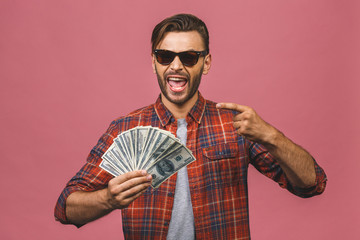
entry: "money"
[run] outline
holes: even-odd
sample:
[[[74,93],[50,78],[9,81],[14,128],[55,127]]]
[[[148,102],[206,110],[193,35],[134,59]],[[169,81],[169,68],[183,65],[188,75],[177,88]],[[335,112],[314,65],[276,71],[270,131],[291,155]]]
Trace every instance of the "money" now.
[[[155,127],[147,126],[139,126],[123,132],[114,139],[112,144],[103,155],[100,167],[111,174],[116,177],[125,173],[137,170],[146,170],[153,178],[151,186],[154,188],[158,187],[171,176],[184,167],[196,160],[191,151],[186,146],[181,143],[179,139],[169,132]]]
[[[155,189],[168,178],[179,170],[195,160],[190,150],[185,147],[178,146],[176,149],[170,152],[166,155],[162,157],[160,156],[156,162],[149,167],[148,173],[152,175],[152,185]]]

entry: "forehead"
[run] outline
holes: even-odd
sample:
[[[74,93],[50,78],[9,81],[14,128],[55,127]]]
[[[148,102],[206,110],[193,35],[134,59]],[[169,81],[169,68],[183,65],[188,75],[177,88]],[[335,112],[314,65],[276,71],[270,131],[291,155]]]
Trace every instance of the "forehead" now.
[[[190,50],[195,50],[199,51],[204,50],[204,44],[201,35],[196,31],[189,31],[187,32],[169,32],[165,34],[163,39],[160,42],[156,48],[161,49],[169,50],[171,51],[178,52]]]

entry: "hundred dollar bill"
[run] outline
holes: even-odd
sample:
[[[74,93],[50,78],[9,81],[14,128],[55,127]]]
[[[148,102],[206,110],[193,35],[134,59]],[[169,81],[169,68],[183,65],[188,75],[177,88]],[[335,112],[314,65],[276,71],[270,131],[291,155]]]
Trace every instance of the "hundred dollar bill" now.
[[[114,142],[121,151],[123,153],[124,157],[127,161],[128,165],[131,166],[131,161],[130,163],[131,155],[129,152],[129,149],[127,147],[124,136],[120,134],[120,136],[119,134],[115,140],[114,138]]]
[[[139,127],[137,128],[136,129],[136,137],[137,135],[136,144],[136,154],[135,159],[136,165],[135,167],[137,171],[141,162],[141,157],[145,144],[147,141],[149,129],[148,127]]]
[[[127,153],[126,146],[124,144],[123,138],[119,137],[118,137],[114,139],[114,143],[113,143],[121,156],[121,159],[124,161],[123,164],[129,166],[127,167],[132,168],[132,164],[130,158],[129,158]]]
[[[137,135],[136,137],[137,132],[135,128],[134,129],[130,129],[129,131],[130,139],[131,144],[129,145],[131,149],[132,153],[132,159],[131,159],[133,163],[134,169],[136,168],[136,164],[134,163],[136,163],[135,159],[137,152],[137,145],[136,140],[137,142]]]
[[[152,180],[151,187],[155,188],[159,187],[163,182],[179,170],[192,162],[196,160],[190,151],[190,150],[183,146],[179,146],[179,147],[169,154],[162,157],[151,166],[149,168],[147,171],[152,176]]]
[[[143,151],[141,158],[141,163],[139,167],[139,169],[146,169],[145,166],[147,166],[150,158],[151,156],[160,145],[163,141],[164,142],[167,137],[165,134],[161,133],[160,133],[159,129],[154,129],[154,130],[148,138],[148,142]]]
[[[139,158],[139,160],[138,169],[142,169],[142,167],[147,159],[147,157],[149,154],[149,153],[153,151],[151,148],[151,147],[156,140],[156,136],[158,132],[154,129],[156,128],[149,127],[149,129],[147,133],[146,140],[142,149],[142,152]]]
[[[131,137],[131,135],[129,131],[127,131],[122,134],[121,135],[124,141],[124,147],[126,148],[129,155],[128,156],[128,160],[133,170],[134,168],[135,170],[134,162],[132,161],[134,157],[133,143]]]
[[[162,135],[164,140],[162,141],[156,149],[155,152],[154,150],[150,156],[149,155],[145,163],[142,167],[142,169],[146,169],[152,165],[159,157],[165,153],[168,153],[172,151],[176,148],[176,140],[172,139],[173,138],[168,137],[167,138],[165,134],[159,133]]]
[[[111,145],[107,151],[103,154],[102,159],[106,160],[108,162],[114,167],[120,171],[125,173],[126,172],[132,171],[132,169],[126,164],[126,160],[123,160],[120,155],[116,148],[116,145]]]
[[[99,166],[106,171],[116,177],[117,176],[122,175],[120,174],[124,174],[123,172],[119,172],[118,169],[114,168],[110,163],[104,160],[104,161],[101,162]]]
[[[176,138],[175,135],[168,131],[162,129],[158,129],[158,131],[175,140],[179,142],[181,142],[180,139]]]

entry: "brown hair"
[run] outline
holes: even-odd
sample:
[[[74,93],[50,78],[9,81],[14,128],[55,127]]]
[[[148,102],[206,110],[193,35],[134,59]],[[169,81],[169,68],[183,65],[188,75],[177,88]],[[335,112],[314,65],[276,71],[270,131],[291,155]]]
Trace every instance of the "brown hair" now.
[[[197,31],[201,36],[204,42],[206,50],[209,54],[209,34],[207,28],[205,24],[202,20],[195,16],[190,14],[178,14],[173,16],[172,16],[165,19],[156,25],[152,33],[151,41],[152,45],[152,52],[154,51],[156,46],[160,43],[164,36],[168,32],[178,32]]]

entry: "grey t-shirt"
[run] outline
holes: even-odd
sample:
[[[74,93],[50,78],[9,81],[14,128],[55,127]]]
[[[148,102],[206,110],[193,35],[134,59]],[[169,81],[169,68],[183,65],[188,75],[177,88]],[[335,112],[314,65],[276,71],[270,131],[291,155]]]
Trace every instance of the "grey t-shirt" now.
[[[192,206],[188,179],[187,168],[185,167],[178,171],[174,198],[174,202],[172,212],[167,238],[169,240],[185,239],[188,240],[195,239],[195,233],[194,218]],[[187,124],[186,119],[177,119],[177,136],[184,145],[186,145],[187,135]]]

